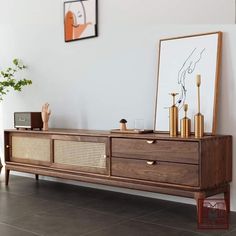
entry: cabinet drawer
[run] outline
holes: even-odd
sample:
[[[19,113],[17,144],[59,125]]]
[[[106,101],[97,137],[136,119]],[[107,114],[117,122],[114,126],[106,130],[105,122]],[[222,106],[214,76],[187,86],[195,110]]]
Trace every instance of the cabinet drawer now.
[[[112,156],[119,157],[154,160],[167,161],[183,163],[198,164],[199,162],[199,153],[198,142],[169,141],[155,140],[151,143],[153,141],[142,139],[134,139],[112,138]]]
[[[114,176],[145,180],[167,183],[184,185],[191,186],[199,186],[198,175],[198,165],[184,164],[173,163],[165,162],[156,162],[152,165],[148,164],[146,160],[140,160],[121,158],[116,158],[112,157],[112,175]]]

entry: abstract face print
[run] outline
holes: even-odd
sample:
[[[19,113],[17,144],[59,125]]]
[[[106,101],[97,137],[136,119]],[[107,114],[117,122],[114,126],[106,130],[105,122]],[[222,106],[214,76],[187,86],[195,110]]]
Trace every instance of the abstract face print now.
[[[65,40],[66,42],[87,38],[96,37],[97,35],[97,4],[96,0],[78,0],[80,1],[75,1],[65,2],[64,5],[64,20],[65,36]]]

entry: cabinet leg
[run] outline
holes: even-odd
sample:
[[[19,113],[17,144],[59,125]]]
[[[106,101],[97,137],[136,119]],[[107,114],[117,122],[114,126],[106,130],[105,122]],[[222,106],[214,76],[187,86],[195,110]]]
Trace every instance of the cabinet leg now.
[[[11,170],[7,169],[5,171],[5,185],[8,186],[9,180],[10,171]]]
[[[224,197],[226,208],[226,212],[229,213],[230,213],[230,185],[228,185],[226,191],[224,193]]]
[[[203,210],[204,204],[205,194],[201,192],[197,192],[194,197],[196,201],[197,209],[197,214],[198,224],[201,224],[202,223],[203,213],[204,208]]]
[[[39,175],[37,174],[35,174],[35,178],[37,182],[39,179]]]

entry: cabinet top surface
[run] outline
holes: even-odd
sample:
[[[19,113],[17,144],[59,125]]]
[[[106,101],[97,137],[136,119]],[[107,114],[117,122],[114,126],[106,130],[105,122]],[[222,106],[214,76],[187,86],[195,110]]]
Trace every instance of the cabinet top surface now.
[[[98,130],[73,129],[61,129],[55,128],[57,129],[49,129],[48,131],[32,130],[25,130],[21,129],[19,130],[13,129],[9,129],[5,130],[5,132],[18,133],[42,134],[53,135],[73,135],[94,136],[119,138],[123,138],[152,139],[174,140],[183,141],[197,141],[216,138],[225,137],[231,135],[205,135],[204,137],[200,138],[195,138],[194,135],[193,135],[188,138],[181,138],[180,136],[174,137],[170,137],[168,133],[158,133],[138,134],[125,134],[111,133],[110,131]]]

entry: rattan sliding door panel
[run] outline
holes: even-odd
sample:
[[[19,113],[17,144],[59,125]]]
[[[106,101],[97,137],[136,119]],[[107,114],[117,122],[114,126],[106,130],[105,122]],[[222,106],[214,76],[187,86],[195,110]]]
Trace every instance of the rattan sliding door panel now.
[[[55,140],[54,143],[54,163],[57,164],[68,165],[76,167],[81,167],[97,169],[106,169],[106,147],[105,143],[86,142],[70,141],[59,140]]]
[[[42,138],[23,137],[19,136],[12,136],[12,159],[25,161],[29,160],[29,162],[34,161],[50,162],[50,139]]]

